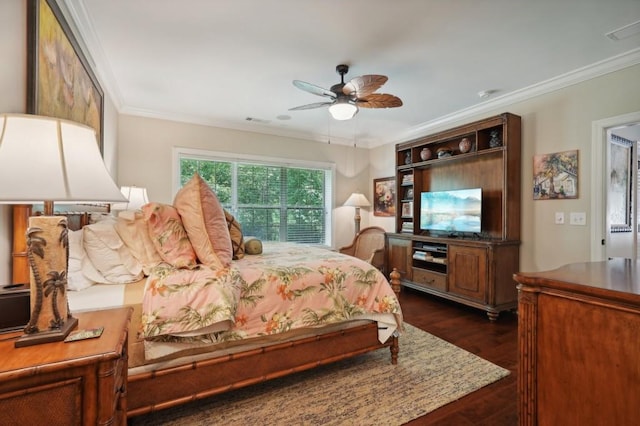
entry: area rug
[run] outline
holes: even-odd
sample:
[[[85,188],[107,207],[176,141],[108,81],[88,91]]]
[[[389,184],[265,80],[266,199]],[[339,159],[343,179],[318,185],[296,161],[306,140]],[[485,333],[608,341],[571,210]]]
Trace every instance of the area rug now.
[[[391,365],[389,350],[384,349],[332,364],[192,403],[129,419],[129,425],[171,425],[175,426],[202,425],[400,425],[430,412],[498,380],[508,375],[509,371],[406,323],[406,329],[400,338],[400,353],[398,366]]]

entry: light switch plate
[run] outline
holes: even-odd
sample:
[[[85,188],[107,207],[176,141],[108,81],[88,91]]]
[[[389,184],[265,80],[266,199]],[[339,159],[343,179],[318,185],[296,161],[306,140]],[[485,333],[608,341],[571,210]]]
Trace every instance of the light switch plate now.
[[[555,224],[564,224],[565,222],[565,217],[564,212],[555,212]]]
[[[570,212],[570,225],[586,226],[586,213],[584,212]]]

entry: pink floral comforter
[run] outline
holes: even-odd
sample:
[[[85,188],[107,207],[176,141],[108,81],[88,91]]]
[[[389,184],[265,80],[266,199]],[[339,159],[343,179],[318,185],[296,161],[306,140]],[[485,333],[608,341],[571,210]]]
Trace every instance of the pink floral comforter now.
[[[159,342],[181,345],[209,345],[229,341],[276,334],[299,328],[312,327],[358,319],[371,319],[379,321],[381,342],[402,326],[402,313],[397,299],[385,277],[375,268],[366,262],[318,247],[284,243],[264,243],[263,255],[249,256],[233,262],[230,268],[215,271],[200,264],[197,270],[175,269],[160,267],[155,269],[147,281],[144,295],[142,324],[144,336],[148,343]],[[148,350],[147,359],[178,350],[176,345],[164,345],[166,349],[152,356]]]

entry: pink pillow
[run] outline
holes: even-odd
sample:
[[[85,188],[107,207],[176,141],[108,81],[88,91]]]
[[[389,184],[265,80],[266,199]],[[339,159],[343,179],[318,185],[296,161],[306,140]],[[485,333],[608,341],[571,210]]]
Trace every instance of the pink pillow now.
[[[192,268],[196,266],[196,255],[188,237],[180,217],[177,211],[173,206],[153,202],[147,204],[142,207],[143,214],[148,227],[149,235],[160,257],[166,262],[178,268]]]
[[[233,250],[229,231],[223,208],[215,194],[207,184],[199,175],[195,174],[177,193],[174,200],[174,205],[181,217],[190,241],[200,262],[213,268],[228,267],[233,257]]]

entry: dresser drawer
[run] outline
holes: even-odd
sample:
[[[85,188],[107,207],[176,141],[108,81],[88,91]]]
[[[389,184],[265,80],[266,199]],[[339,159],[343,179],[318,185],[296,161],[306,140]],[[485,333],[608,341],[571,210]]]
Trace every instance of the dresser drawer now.
[[[423,285],[425,286],[443,291],[446,291],[447,285],[446,275],[436,272],[414,267],[412,273],[413,271],[413,276],[412,280],[417,284]]]

